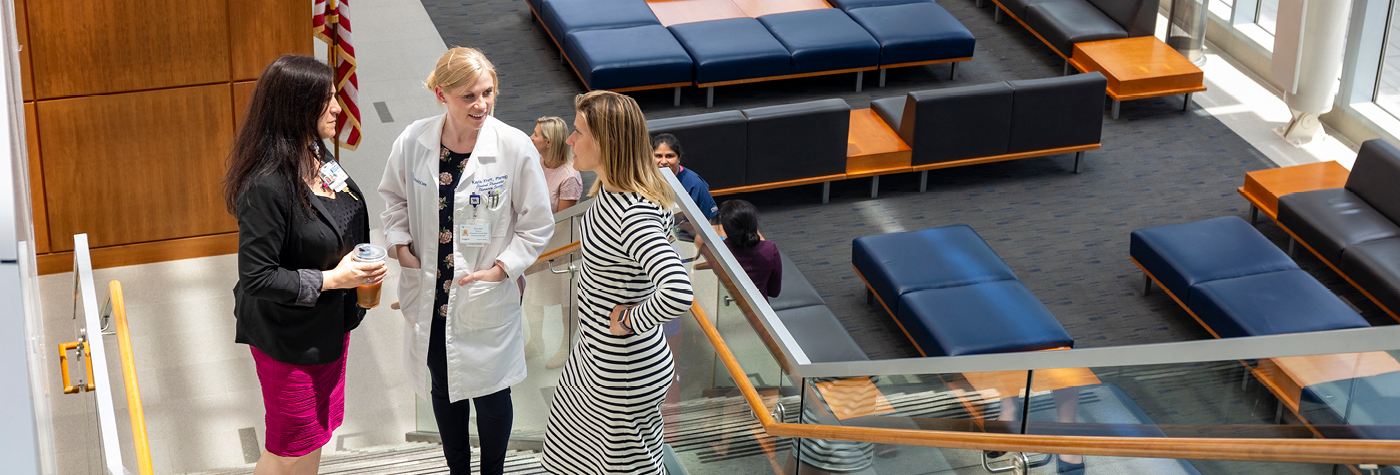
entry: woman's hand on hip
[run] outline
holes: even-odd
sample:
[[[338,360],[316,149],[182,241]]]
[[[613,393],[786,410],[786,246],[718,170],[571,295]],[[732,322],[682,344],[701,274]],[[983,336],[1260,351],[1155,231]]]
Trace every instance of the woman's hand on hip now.
[[[609,316],[609,331],[612,336],[627,336],[635,333],[631,328],[630,316],[630,312],[625,311],[632,307],[624,305],[619,305],[614,307]]]
[[[333,270],[323,271],[323,281],[322,290],[355,288],[359,286],[381,284],[387,273],[387,265],[385,261],[363,263],[354,261],[351,253],[347,253]]]
[[[473,281],[492,282],[499,282],[504,280],[508,277],[504,269],[498,262],[489,269],[476,271],[468,274],[459,279],[457,285],[464,286]]]
[[[407,245],[395,245],[393,248],[393,252],[401,267],[411,269],[421,269],[421,263],[417,257],[412,252],[411,248]]]

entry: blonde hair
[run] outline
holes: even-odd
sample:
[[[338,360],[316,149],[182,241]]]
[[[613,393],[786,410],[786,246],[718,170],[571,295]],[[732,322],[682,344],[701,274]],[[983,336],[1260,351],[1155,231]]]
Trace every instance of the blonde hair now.
[[[440,86],[444,92],[454,90],[475,84],[483,73],[489,73],[492,78],[493,88],[499,96],[499,80],[493,65],[479,49],[467,47],[453,47],[439,58],[434,69],[430,74],[425,82],[425,87],[430,90],[434,90]],[[491,109],[487,114],[494,114],[494,100]]]
[[[568,163],[569,155],[569,148],[566,142],[568,134],[568,126],[562,118],[549,116],[537,118],[537,123],[540,127],[541,135],[548,143],[547,149],[541,158],[544,166],[551,169],[559,167]]]
[[[663,177],[653,158],[645,118],[636,102],[628,96],[614,92],[600,90],[578,95],[575,101],[576,111],[584,116],[590,135],[598,145],[600,166],[602,172],[591,188],[589,194],[596,194],[604,180],[617,191],[635,193],[669,211],[675,200],[674,193]]]

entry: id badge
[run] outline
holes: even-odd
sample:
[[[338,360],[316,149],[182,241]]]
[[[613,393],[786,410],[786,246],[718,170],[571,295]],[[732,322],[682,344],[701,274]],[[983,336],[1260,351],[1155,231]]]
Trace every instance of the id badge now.
[[[458,228],[457,232],[459,244],[470,247],[482,247],[487,245],[490,240],[490,224],[483,220],[477,219],[469,220],[465,223],[458,224]]]
[[[346,183],[349,177],[337,162],[333,161],[328,161],[320,168],[319,173],[322,183],[326,184],[330,188],[337,191],[343,191],[346,187]]]

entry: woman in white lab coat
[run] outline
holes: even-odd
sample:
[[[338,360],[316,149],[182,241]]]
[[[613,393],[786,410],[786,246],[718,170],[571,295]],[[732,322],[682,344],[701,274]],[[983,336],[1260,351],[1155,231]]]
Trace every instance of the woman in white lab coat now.
[[[476,48],[453,48],[441,57],[426,84],[448,113],[414,122],[395,140],[379,190],[388,205],[382,217],[390,253],[403,267],[398,294],[406,325],[407,366],[419,394],[432,402],[451,474],[470,474],[470,439],[468,428],[472,403],[476,405],[483,474],[502,473],[512,416],[509,388],[526,377],[519,289],[516,280],[537,258],[554,230],[548,192],[536,149],[528,135],[491,117],[498,83],[492,64]]]

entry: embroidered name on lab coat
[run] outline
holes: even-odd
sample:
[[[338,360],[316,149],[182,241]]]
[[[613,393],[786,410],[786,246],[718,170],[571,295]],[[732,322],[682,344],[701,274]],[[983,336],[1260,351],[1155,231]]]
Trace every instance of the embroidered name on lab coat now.
[[[478,180],[473,180],[473,184],[476,188],[478,192],[486,192],[498,189],[503,188],[508,177],[508,175],[501,175],[493,177],[485,178]]]

